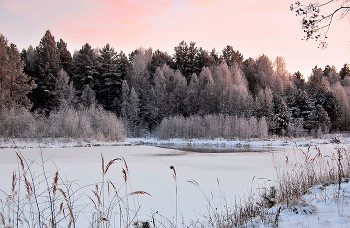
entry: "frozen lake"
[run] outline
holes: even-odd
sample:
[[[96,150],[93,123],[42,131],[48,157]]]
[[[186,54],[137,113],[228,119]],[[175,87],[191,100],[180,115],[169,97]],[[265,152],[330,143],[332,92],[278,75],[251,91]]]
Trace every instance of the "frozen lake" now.
[[[191,220],[201,219],[201,215],[206,213],[208,204],[205,198],[199,189],[187,181],[193,179],[198,183],[206,196],[214,201],[216,207],[220,207],[225,200],[229,206],[234,204],[236,200],[247,197],[251,189],[263,186],[268,181],[273,181],[275,174],[274,165],[284,161],[286,155],[292,156],[294,150],[292,146],[252,148],[248,151],[217,151],[213,152],[207,151],[203,153],[141,145],[135,146],[86,147],[64,148],[49,148],[43,149],[43,155],[46,160],[46,170],[51,173],[58,169],[61,176],[82,186],[101,182],[101,153],[103,154],[106,166],[109,160],[122,157],[126,160],[130,174],[129,178],[133,191],[145,191],[152,196],[140,195],[136,197],[141,208],[138,215],[139,220],[149,220],[155,212],[171,220],[175,219],[176,202],[175,191],[175,182],[173,178],[173,172],[169,167],[174,166],[177,174],[178,202],[178,222],[181,223],[182,218],[186,223]],[[17,169],[17,160],[14,149],[0,149],[0,189],[10,192],[12,172]],[[125,164],[121,161],[117,161],[109,170],[105,177],[121,187],[123,183],[122,169]],[[21,153],[29,161],[40,162],[39,149],[21,149]],[[89,186],[81,190],[84,194],[81,199],[87,203],[92,203],[86,195],[91,197],[94,186]],[[334,145],[330,144],[320,146],[322,153],[334,151]],[[33,166],[36,174],[41,174],[40,167]]]

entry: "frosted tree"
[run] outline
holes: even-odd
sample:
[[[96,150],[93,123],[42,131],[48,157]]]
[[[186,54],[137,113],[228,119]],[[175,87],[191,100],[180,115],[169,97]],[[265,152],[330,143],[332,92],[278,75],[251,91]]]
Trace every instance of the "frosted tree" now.
[[[97,104],[96,100],[96,96],[94,91],[91,89],[89,85],[85,85],[81,95],[80,98],[80,104],[82,107],[83,108],[89,108],[95,106]]]
[[[347,130],[348,128],[349,123],[348,118],[350,114],[350,107],[349,98],[344,87],[342,86],[340,82],[338,82],[332,86],[331,89],[332,92],[336,98],[337,102],[339,106],[339,113],[340,111],[338,122],[339,120],[339,124],[340,130]]]
[[[226,62],[225,62],[213,69],[213,76],[215,83],[215,93],[218,98],[219,101],[217,105],[218,105],[218,109],[220,113],[229,114],[231,113],[232,107],[231,102],[233,81],[231,73]]]
[[[186,97],[184,101],[185,107],[185,112],[188,116],[197,114],[199,111],[200,106],[199,101],[200,89],[199,84],[199,80],[196,74],[194,73],[187,88],[186,93]]]
[[[276,76],[275,72],[273,68],[273,65],[270,59],[265,55],[260,55],[262,56],[259,56],[256,62],[256,76],[254,77],[258,78],[258,82],[262,88],[266,88],[267,87],[271,89],[274,93],[282,94],[283,92],[283,83],[281,78]]]
[[[169,92],[168,96],[169,96],[168,100],[168,104],[170,111],[171,114],[176,115],[181,114],[179,115],[184,115],[185,108],[184,106],[184,102],[186,95],[187,83],[185,78],[178,69],[177,71],[176,69],[174,76],[170,82],[171,86],[171,90]]]
[[[328,64],[325,68],[324,72],[324,76],[326,77],[324,77],[328,82],[330,86],[332,86],[337,83],[340,82],[341,78],[341,77],[337,72],[335,68],[336,67],[330,67]]]
[[[261,89],[257,97],[256,98],[255,104],[256,110],[255,112],[258,118],[262,118],[263,117],[267,118],[267,120],[268,122],[270,117],[271,118],[273,111],[273,95],[271,89],[267,88],[268,89]]]
[[[250,116],[251,112],[252,98],[250,95],[247,84],[249,84],[248,83],[243,72],[239,67],[238,64],[234,64],[231,68],[231,69],[233,76],[233,81],[232,92],[230,100],[231,107],[232,107],[231,111],[231,115],[236,115],[240,116],[244,115],[246,116]]]
[[[138,136],[139,132],[138,131],[138,123],[139,117],[138,119],[140,109],[139,108],[139,100],[137,95],[134,89],[132,87],[129,96],[127,109],[128,117],[128,124],[130,125],[129,129],[131,129],[132,136]]]
[[[122,104],[121,117],[127,131],[127,135],[131,137],[135,137],[138,136],[139,132],[139,114],[140,108],[139,99],[137,94],[133,88],[130,89],[128,84],[126,80],[124,80],[122,84]]]
[[[215,112],[217,108],[216,109],[217,106],[216,95],[214,90],[215,86],[210,69],[205,67],[202,71],[199,76],[199,81],[200,93],[198,101],[199,101],[199,114],[210,114]]]
[[[77,101],[76,92],[74,88],[73,83],[68,75],[63,68],[58,73],[56,78],[55,87],[54,91],[53,92],[58,98],[60,108],[64,108],[69,107],[73,108],[76,104]]]
[[[151,95],[152,93],[152,99],[151,99],[154,103],[154,108],[152,112],[152,118],[155,122],[154,125],[159,125],[162,119],[167,115],[168,110],[168,96],[166,88],[166,80],[163,73],[162,69],[158,67],[155,73],[154,80],[154,85]]]
[[[121,117],[125,124],[126,122],[127,124],[128,114],[128,99],[130,91],[129,86],[127,80],[123,80],[122,84],[122,88],[121,103],[122,101],[121,110]]]
[[[269,132],[267,121],[266,123],[266,119],[267,118],[263,117],[258,121],[258,133],[260,138],[263,138],[268,136],[268,130]]]
[[[286,62],[283,56],[277,56],[273,64],[274,64],[275,72],[277,76],[282,78],[286,78],[290,77],[290,74],[286,68],[287,63]]]

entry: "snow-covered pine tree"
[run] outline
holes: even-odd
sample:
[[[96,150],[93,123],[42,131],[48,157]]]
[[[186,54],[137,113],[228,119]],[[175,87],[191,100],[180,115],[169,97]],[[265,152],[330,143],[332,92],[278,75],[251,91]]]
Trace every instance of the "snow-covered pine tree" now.
[[[114,106],[118,103],[114,102],[120,98],[121,91],[122,77],[121,73],[118,68],[118,53],[114,51],[114,49],[108,43],[100,49],[100,54],[98,58],[98,65],[97,69],[99,74],[96,78],[95,85],[94,87],[96,92],[96,96],[98,103],[102,105],[106,110],[111,110],[117,112],[118,107]]]
[[[77,91],[78,95],[81,95],[87,84],[91,89],[94,89],[96,78],[98,74],[97,68],[98,64],[97,60],[98,56],[95,50],[91,48],[90,44],[86,43],[87,44],[84,44],[80,50],[75,52],[73,56],[73,78],[74,85]]]

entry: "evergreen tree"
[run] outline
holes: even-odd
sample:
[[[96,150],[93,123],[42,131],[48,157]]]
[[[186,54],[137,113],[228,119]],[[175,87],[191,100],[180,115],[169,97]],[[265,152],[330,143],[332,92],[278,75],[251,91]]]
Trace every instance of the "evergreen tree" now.
[[[24,65],[21,59],[20,54],[15,44],[8,45],[7,39],[0,33],[0,107],[1,109],[5,108],[9,109],[22,107],[26,108],[30,108],[31,104],[27,96],[30,91],[35,88],[34,81],[30,81],[30,79],[23,71]]]
[[[221,58],[225,61],[228,66],[233,66],[234,63],[236,63],[241,67],[242,67],[243,59],[244,59],[242,54],[237,50],[238,51],[234,51],[233,47],[228,45],[223,49]]]
[[[69,77],[71,77],[73,76],[72,67],[73,63],[72,62],[72,56],[68,49],[67,48],[67,43],[65,43],[61,38],[59,42],[57,42],[57,48],[59,56],[59,65],[60,69],[62,69],[67,73]]]
[[[190,81],[192,74],[197,72],[198,68],[196,65],[195,59],[197,55],[198,51],[197,47],[195,46],[196,42],[191,42],[189,47],[185,41],[181,41],[179,45],[173,50],[175,50],[174,57],[174,61],[176,68],[177,69],[184,75],[188,83]]]
[[[6,87],[8,79],[8,64],[9,60],[8,53],[8,41],[1,33],[0,35],[0,108],[2,108],[4,106],[6,97]]]
[[[262,87],[261,85],[261,81],[257,73],[256,74],[257,69],[256,62],[253,58],[249,58],[245,60],[244,60],[243,64],[244,72],[248,82],[248,86],[249,90],[255,99]]]
[[[30,45],[27,50],[23,49],[21,53],[21,58],[24,63],[24,73],[31,77],[32,78],[38,78],[37,75],[37,71],[38,73],[36,62],[37,64],[37,53],[35,49]]]
[[[158,49],[152,54],[152,59],[149,65],[149,70],[152,77],[152,79],[154,74],[155,74],[158,67],[163,67],[164,64],[168,65],[169,67],[173,67],[174,63],[172,58],[167,52],[163,52]]]
[[[57,107],[58,103],[57,99],[52,92],[55,86],[55,78],[60,68],[59,65],[60,61],[58,52],[56,47],[56,43],[54,37],[48,29],[45,34],[36,48],[36,62],[37,72],[33,78],[38,87],[33,91],[31,97],[33,104],[33,109],[40,109],[46,112],[46,113]]]
[[[310,96],[312,102],[316,105],[321,105],[324,109],[327,112],[332,124],[331,130],[335,130],[339,128],[339,125],[338,120],[341,115],[339,108],[339,106],[335,97],[331,91],[330,90],[329,92],[327,87],[322,80],[322,77],[324,77],[324,73],[321,69],[316,66],[313,70],[313,72],[308,81],[307,86],[308,95]],[[327,71],[326,69],[327,76],[331,70],[332,69],[328,69]]]
[[[305,79],[303,75],[298,71],[296,72],[292,75],[292,81],[298,90],[299,89],[304,90],[305,88]]]
[[[290,121],[290,114],[288,111],[287,106],[280,96],[276,94],[273,94],[273,111],[274,109],[272,116],[273,127],[271,127],[270,132],[274,133],[272,134],[282,135],[286,134],[288,130]]]
[[[343,78],[350,76],[350,69],[349,64],[344,64],[339,73],[340,76],[342,81],[345,79]]]
[[[215,56],[215,49],[213,55],[211,55],[208,51],[201,48],[201,47],[199,48],[194,61],[195,61],[195,73],[198,75],[204,67],[208,67],[215,66],[217,63],[215,58],[219,58]]]
[[[87,42],[80,50],[74,53],[73,58],[73,79],[74,85],[78,93],[78,94],[82,94],[82,92],[85,88],[86,85],[88,85],[90,89],[94,88],[95,84],[96,78],[98,75],[97,67],[98,65],[97,59],[98,57],[94,49],[93,50]]]
[[[94,88],[96,92],[96,96],[98,101],[105,109],[110,110],[117,111],[118,107],[115,106],[117,100],[119,100],[121,92],[122,76],[119,70],[118,65],[118,55],[110,45],[106,44],[100,51],[100,55],[98,59],[99,64],[97,69],[99,73],[96,77],[96,79],[94,84]]]

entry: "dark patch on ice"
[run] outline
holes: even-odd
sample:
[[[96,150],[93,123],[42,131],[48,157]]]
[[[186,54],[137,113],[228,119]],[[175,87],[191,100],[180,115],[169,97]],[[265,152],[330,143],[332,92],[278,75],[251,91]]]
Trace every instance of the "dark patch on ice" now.
[[[187,146],[181,145],[158,145],[155,147],[159,147],[161,148],[178,150],[186,152],[205,153],[237,153],[258,152],[270,152],[278,150],[277,148],[267,147],[252,147],[248,146],[238,147],[232,147],[212,146],[197,146],[185,145]],[[184,153],[173,153],[169,154],[161,154],[161,156],[169,156],[184,155]]]

